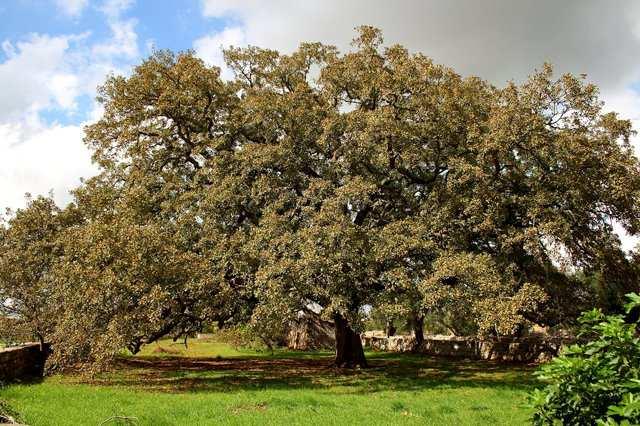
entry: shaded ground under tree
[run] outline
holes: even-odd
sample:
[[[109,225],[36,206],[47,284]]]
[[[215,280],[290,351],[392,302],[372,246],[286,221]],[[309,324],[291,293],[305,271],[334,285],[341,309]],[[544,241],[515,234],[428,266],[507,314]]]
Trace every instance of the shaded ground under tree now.
[[[333,367],[333,352],[263,351],[235,350],[228,345],[204,341],[190,342],[188,347],[167,340],[144,348],[141,355],[119,358],[111,370],[92,376],[73,374],[51,377],[32,384],[17,384],[3,389],[3,398],[20,413],[22,419],[32,426],[45,425],[97,424],[113,416],[135,417],[138,425],[154,424],[307,424],[310,418],[319,423],[380,424],[500,424],[504,425],[525,424],[530,414],[525,405],[528,393],[536,384],[531,374],[533,366],[432,358],[409,354],[367,353],[370,368],[358,370]]]

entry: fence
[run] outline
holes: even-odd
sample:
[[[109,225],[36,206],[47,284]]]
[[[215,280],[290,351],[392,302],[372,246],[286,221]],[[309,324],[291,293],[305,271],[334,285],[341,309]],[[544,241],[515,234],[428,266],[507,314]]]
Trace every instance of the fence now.
[[[412,351],[428,355],[458,358],[479,359],[509,362],[530,362],[547,360],[557,355],[564,342],[559,339],[537,337],[523,338],[505,338],[483,339],[460,337],[426,337],[422,345],[414,349],[414,338],[410,336],[393,336],[389,337],[363,336],[363,345],[374,350],[397,352],[405,352]]]

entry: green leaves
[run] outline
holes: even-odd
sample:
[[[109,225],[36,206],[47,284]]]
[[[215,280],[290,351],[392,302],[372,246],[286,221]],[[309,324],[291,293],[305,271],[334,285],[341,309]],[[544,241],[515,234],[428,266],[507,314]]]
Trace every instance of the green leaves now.
[[[51,198],[40,197],[28,200],[27,207],[19,210],[7,221],[8,228],[0,227],[0,315],[3,319],[0,323],[0,338],[12,341],[23,339],[44,341],[50,337],[58,321],[58,307],[52,301],[55,295],[56,278],[53,269],[56,260],[60,253],[59,236],[64,229],[75,223],[75,217],[67,212],[60,211]]]
[[[624,307],[626,313],[630,313],[634,308],[636,308],[640,307],[640,295],[636,293],[630,293],[626,294],[626,296],[629,301]]]
[[[614,217],[630,229],[639,224],[640,176],[635,158],[621,143],[628,138],[629,123],[610,114],[602,114],[595,87],[569,74],[555,78],[548,64],[522,84],[499,89],[478,78],[466,78],[420,54],[413,54],[401,46],[384,47],[380,29],[360,26],[351,51],[344,53],[318,43],[304,43],[290,55],[257,47],[228,49],[224,56],[236,79],[227,83],[219,79],[219,72],[188,53],[158,52],[142,63],[130,77],[110,78],[100,92],[106,115],[87,129],[87,141],[120,194],[111,214],[158,227],[179,253],[196,253],[207,265],[211,289],[207,318],[224,317],[231,323],[251,319],[277,328],[302,306],[313,303],[358,322],[362,305],[378,305],[393,313],[437,311],[465,332],[517,334],[533,320],[550,325],[574,316],[588,296],[553,265],[559,251],[584,267],[599,267],[603,253],[618,253],[610,223]],[[445,272],[460,279],[461,286],[441,286]],[[87,185],[85,193],[100,190]]]
[[[618,315],[605,315],[597,309],[583,313],[580,319],[582,326],[581,337],[588,340],[584,343],[572,345],[564,349],[561,355],[539,369],[538,375],[540,379],[549,383],[545,388],[536,390],[530,398],[535,410],[533,421],[537,425],[561,423],[566,424],[591,424],[608,425],[637,424],[640,420],[640,340],[637,334],[637,328],[640,322],[626,323],[623,317]],[[639,298],[637,294],[627,294],[631,308],[638,306]]]
[[[69,352],[56,351],[60,362],[113,356],[119,344],[135,349],[166,334],[180,339],[210,321],[225,325],[249,322],[276,331],[301,307],[318,304],[326,317],[338,312],[357,330],[364,306],[378,306],[394,315],[441,315],[457,333],[518,334],[533,321],[546,325],[572,320],[591,295],[556,266],[572,264],[608,277],[619,272],[612,290],[618,296],[637,283],[610,224],[615,219],[632,233],[640,229],[640,169],[629,145],[630,122],[602,112],[595,87],[569,74],[555,78],[549,65],[523,83],[497,88],[478,78],[467,78],[401,46],[384,47],[380,30],[361,26],[351,51],[344,53],[318,43],[304,43],[290,55],[256,47],[229,49],[224,55],[236,79],[221,81],[219,68],[209,67],[191,53],[156,52],[126,77],[110,77],[99,91],[105,114],[86,128],[86,141],[102,171],[74,192],[74,203],[62,212],[46,201],[35,203],[0,230],[0,297],[32,302],[36,307],[20,308],[21,320],[38,333],[53,334]],[[630,337],[617,321],[606,322],[595,312],[584,319],[594,333]],[[631,363],[622,353],[611,363]],[[592,346],[593,357],[605,351],[604,347]],[[28,319],[31,311],[44,320]],[[50,295],[59,295],[51,309]]]
[[[546,295],[539,286],[528,283],[518,286],[513,276],[503,272],[492,258],[486,254],[445,252],[438,254],[438,258],[432,263],[433,272],[422,281],[419,288],[423,299],[423,307],[432,312],[446,313],[450,316],[449,328],[460,334],[476,333],[482,335],[515,335],[519,328],[529,324],[523,316],[536,311],[538,306],[546,301]]]

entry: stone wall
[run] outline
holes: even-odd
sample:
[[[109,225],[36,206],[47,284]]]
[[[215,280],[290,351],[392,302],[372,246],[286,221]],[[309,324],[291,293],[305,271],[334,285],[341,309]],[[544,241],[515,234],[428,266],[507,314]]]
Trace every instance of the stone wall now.
[[[319,315],[312,312],[307,312],[297,316],[299,317],[290,322],[288,332],[285,338],[287,347],[294,350],[313,350],[334,349],[335,345],[335,332],[333,322],[324,320]]]
[[[6,382],[29,378],[42,377],[44,370],[45,362],[50,352],[50,348],[47,344],[42,352],[39,343],[31,343],[15,347],[7,348],[0,351],[0,382]]]
[[[444,337],[426,336],[423,344],[414,352],[435,356],[503,361],[508,362],[530,362],[547,360],[557,355],[563,343],[561,340],[538,337],[520,338],[504,338],[482,339],[459,337]],[[374,350],[397,352],[407,352],[413,350],[414,337],[408,336],[395,336],[389,337],[363,336],[363,345]]]

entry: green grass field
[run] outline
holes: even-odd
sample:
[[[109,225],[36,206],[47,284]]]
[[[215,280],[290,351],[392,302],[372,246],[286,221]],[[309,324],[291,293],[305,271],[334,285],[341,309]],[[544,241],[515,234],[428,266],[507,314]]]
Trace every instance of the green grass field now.
[[[30,425],[98,425],[111,418],[106,424],[167,425],[246,425],[250,424],[291,425],[315,424],[330,425],[426,424],[433,425],[514,425],[527,423],[530,412],[526,406],[527,394],[536,384],[530,367],[501,365],[488,362],[454,361],[402,354],[368,353],[372,368],[360,371],[337,371],[330,367],[331,353],[237,351],[225,344],[208,341],[190,341],[189,348],[169,342],[150,345],[139,356],[123,358],[113,370],[93,378],[70,375],[50,377],[34,384],[16,384],[0,389],[0,397],[19,413],[23,422]]]

